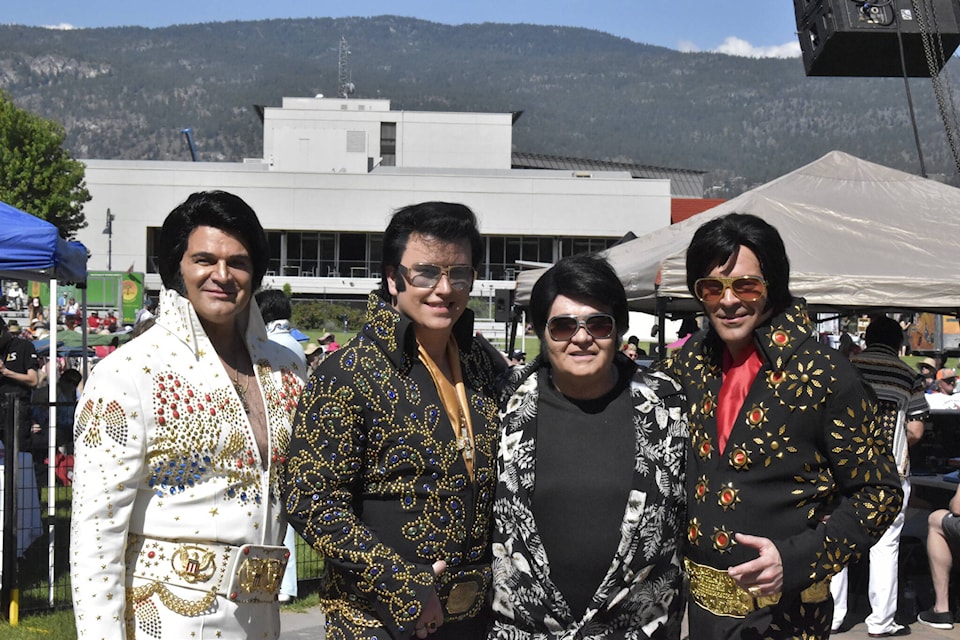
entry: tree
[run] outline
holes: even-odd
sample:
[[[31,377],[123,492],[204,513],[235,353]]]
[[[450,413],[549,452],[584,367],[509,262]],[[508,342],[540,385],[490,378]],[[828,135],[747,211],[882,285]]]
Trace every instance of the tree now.
[[[71,157],[64,147],[65,133],[62,126],[17,107],[6,93],[0,91],[0,200],[6,203],[54,224],[65,239],[73,239],[77,231],[87,226],[81,206],[91,198],[84,181],[84,165]]]

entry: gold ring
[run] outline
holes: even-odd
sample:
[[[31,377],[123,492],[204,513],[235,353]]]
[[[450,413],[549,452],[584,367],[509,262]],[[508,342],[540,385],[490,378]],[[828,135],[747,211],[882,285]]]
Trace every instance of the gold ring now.
[[[431,631],[435,631],[436,630],[438,625],[436,621],[431,621],[427,623],[427,629]]]
[[[755,586],[748,588],[748,592],[752,597],[756,598],[761,596],[761,591],[760,587],[756,586]]]

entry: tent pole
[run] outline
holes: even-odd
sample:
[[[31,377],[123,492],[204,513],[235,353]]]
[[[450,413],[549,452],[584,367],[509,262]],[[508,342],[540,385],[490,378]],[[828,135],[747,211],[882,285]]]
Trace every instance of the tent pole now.
[[[666,355],[665,326],[666,319],[665,314],[666,314],[667,298],[657,295],[656,300],[656,306],[658,333],[658,359],[664,359]]]
[[[52,278],[49,285],[50,299],[48,304],[49,350],[46,367],[48,383],[48,417],[47,478],[48,498],[47,503],[48,523],[48,604],[52,607],[54,603],[54,587],[56,583],[55,570],[56,512],[56,406],[58,379],[57,337],[59,309],[57,301],[58,290],[58,282],[56,278]]]
[[[515,349],[517,330],[518,318],[520,314],[520,308],[515,306],[511,308],[510,318],[507,324],[508,329],[505,341],[505,346],[504,351],[508,357],[512,354]]]
[[[88,325],[87,320],[88,311],[87,306],[88,300],[86,282],[81,289],[81,316],[80,325],[82,338],[81,342],[82,350],[82,368],[83,380],[86,381],[89,375],[88,337],[87,332]]]

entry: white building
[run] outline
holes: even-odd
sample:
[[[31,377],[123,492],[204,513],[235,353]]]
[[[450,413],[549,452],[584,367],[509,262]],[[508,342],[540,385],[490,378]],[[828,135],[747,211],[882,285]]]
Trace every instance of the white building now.
[[[77,235],[92,253],[88,268],[145,271],[147,289],[160,289],[155,263],[154,238],[166,215],[192,192],[219,188],[238,194],[254,208],[270,238],[270,267],[263,286],[281,287],[288,282],[297,295],[364,296],[379,283],[380,242],[391,212],[402,206],[428,200],[463,202],[477,213],[487,249],[473,295],[490,296],[494,289],[512,288],[514,274],[526,263],[550,263],[562,256],[605,248],[628,232],[640,235],[671,224],[671,180],[667,177],[635,180],[630,171],[512,169],[512,113],[391,112],[389,100],[284,98],[282,108],[264,108],[264,157],[235,163],[87,160],[86,182],[93,199],[84,206],[89,225]],[[108,208],[114,218],[110,236],[104,227]]]

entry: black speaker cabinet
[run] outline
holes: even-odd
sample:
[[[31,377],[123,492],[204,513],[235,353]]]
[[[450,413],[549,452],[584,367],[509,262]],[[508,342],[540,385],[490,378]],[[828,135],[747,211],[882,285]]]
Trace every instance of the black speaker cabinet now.
[[[900,31],[907,75],[911,77],[929,77],[931,73],[924,47],[923,34],[930,33],[934,51],[941,60],[935,64],[934,72],[939,72],[943,62],[949,59],[960,43],[960,0],[878,0],[874,2],[859,0],[794,0],[798,32],[806,75],[813,76],[903,77],[897,27]]]

